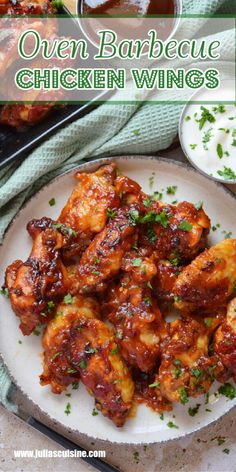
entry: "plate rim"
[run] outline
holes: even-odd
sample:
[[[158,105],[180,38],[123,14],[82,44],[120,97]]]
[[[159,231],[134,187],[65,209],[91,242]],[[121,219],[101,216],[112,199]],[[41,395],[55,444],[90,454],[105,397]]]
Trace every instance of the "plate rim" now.
[[[210,182],[228,196],[236,200],[236,195],[230,189],[226,187],[220,182],[214,181],[203,175],[196,169],[191,167],[191,165],[165,157],[159,155],[155,156],[151,155],[137,155],[119,155],[107,157],[95,158],[91,157],[89,161],[79,163],[70,169],[61,173],[45,184],[28,199],[23,204],[9,223],[4,233],[0,247],[0,254],[7,236],[15,221],[19,218],[21,213],[33,199],[43,192],[45,188],[59,180],[66,175],[73,173],[80,170],[84,172],[94,171],[98,167],[114,160],[143,160],[155,161],[167,164],[171,167],[173,165],[188,171],[193,174],[197,174],[201,179],[209,183]],[[64,429],[66,428],[71,432],[89,439],[98,440],[104,443],[118,444],[122,446],[132,445],[138,447],[147,444],[163,444],[171,441],[175,441],[188,436],[204,429],[216,423],[221,418],[230,412],[236,405],[236,403],[232,404],[225,410],[215,419],[210,420],[207,425],[200,426],[196,425],[192,431],[181,434],[181,430],[178,430],[180,434],[173,438],[164,439],[160,438],[153,440],[152,439],[145,441],[132,441],[132,435],[129,442],[124,442],[117,439],[107,439],[96,437],[66,425],[55,417],[52,416],[47,412],[21,387],[8,367],[0,345],[0,361],[5,368],[10,378],[13,383],[36,410],[50,421],[55,422]]]

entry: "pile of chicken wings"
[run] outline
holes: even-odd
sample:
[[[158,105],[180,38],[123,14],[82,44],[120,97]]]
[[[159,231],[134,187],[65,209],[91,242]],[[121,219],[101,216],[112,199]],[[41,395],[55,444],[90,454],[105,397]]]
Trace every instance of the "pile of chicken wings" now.
[[[27,261],[16,260],[6,270],[5,287],[8,291],[12,308],[20,320],[20,329],[24,335],[30,335],[39,325],[44,325],[42,340],[44,355],[43,373],[40,377],[40,385],[50,385],[53,393],[60,394],[71,384],[81,381],[94,397],[96,407],[119,427],[123,425],[135,402],[144,402],[156,411],[171,410],[173,402],[187,403],[189,399],[207,392],[215,379],[224,384],[231,377],[236,378],[236,277],[236,239],[226,239],[213,247],[207,247],[211,221],[201,206],[186,201],[173,205],[158,200],[158,194],[148,195],[143,192],[139,184],[121,173],[115,163],[110,163],[91,173],[75,173],[76,184],[66,204],[56,221],[46,217],[28,222],[27,230],[32,239],[32,249]],[[175,320],[169,323],[165,317],[175,311]]]

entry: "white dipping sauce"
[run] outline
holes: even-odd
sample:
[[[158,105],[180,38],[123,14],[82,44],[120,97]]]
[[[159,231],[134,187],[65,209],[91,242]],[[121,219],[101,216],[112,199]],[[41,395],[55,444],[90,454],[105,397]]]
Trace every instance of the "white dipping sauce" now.
[[[219,89],[211,91],[203,91],[192,99],[205,102],[210,100],[216,102],[220,98],[221,103],[204,105],[196,104],[188,104],[185,109],[181,124],[181,138],[184,151],[195,166],[207,174],[218,179],[236,182],[236,103],[227,105],[226,102],[233,101],[235,97],[234,83],[226,81],[223,86]]]

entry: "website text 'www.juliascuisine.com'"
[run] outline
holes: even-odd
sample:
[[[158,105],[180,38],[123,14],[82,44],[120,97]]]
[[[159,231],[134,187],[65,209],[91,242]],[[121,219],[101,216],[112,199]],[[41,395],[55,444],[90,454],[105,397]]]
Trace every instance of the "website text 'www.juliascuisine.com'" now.
[[[93,450],[89,451],[81,450],[73,449],[75,450],[66,449],[60,450],[38,449],[31,450],[14,450],[14,458],[31,458],[35,459],[40,458],[93,458],[91,457],[98,458],[106,458],[106,451],[102,450]]]

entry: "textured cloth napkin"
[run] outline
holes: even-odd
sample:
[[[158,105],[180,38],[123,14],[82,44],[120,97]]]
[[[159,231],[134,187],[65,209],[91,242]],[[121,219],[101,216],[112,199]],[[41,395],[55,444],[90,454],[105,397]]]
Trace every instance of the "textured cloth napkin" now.
[[[174,103],[164,104],[145,104],[121,105],[103,104],[86,116],[74,122],[59,132],[31,153],[21,164],[13,163],[0,171],[0,240],[2,240],[5,229],[22,204],[43,185],[60,173],[73,167],[82,159],[87,159],[91,156],[110,156],[120,154],[142,154],[156,152],[169,146],[177,133],[178,121],[182,106]],[[236,0],[183,0],[183,12],[190,14],[236,14]],[[9,409],[16,412],[16,407],[9,399],[11,387],[11,382],[4,367],[0,365],[0,401]],[[233,53],[235,45],[231,35],[226,31],[220,33],[223,40],[223,46],[225,50],[225,61],[229,56],[229,52]],[[179,92],[175,92],[164,98],[170,100],[174,93],[178,96]],[[188,32],[188,22],[185,22],[186,36]],[[226,77],[227,75],[227,61],[226,63]],[[191,31],[191,35],[196,32]]]

